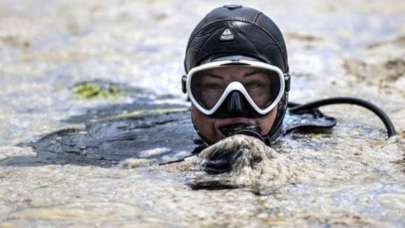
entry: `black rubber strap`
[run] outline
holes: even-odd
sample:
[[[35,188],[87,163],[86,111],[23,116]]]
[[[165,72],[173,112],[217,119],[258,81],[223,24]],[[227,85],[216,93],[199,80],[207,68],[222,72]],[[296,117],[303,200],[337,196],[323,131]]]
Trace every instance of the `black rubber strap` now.
[[[338,104],[348,104],[357,105],[365,108],[371,111],[377,115],[381,120],[384,124],[387,130],[387,134],[389,138],[397,134],[394,126],[392,122],[388,116],[385,112],[375,105],[367,101],[358,98],[350,97],[336,97],[334,98],[328,98],[315,101],[306,104],[300,105],[296,105],[290,108],[290,112],[295,113],[305,112],[305,110],[318,108],[324,106]]]

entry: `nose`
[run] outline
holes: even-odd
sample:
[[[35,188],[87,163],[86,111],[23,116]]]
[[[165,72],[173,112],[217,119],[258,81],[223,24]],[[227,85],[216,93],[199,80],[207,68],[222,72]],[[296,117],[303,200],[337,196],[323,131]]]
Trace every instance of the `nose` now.
[[[239,92],[235,91],[233,91],[229,96],[228,102],[227,103],[227,107],[229,114],[235,115],[244,114],[246,107],[245,103],[242,98]]]
[[[232,91],[227,97],[226,99],[220,107],[215,113],[213,116],[215,118],[230,118],[237,117],[256,118],[261,116],[253,109],[253,108],[248,102],[244,96],[238,91]]]

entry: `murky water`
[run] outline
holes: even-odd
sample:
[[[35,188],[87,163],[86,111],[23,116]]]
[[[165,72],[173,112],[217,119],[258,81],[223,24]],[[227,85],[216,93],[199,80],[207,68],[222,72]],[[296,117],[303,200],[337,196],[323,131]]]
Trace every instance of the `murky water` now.
[[[251,226],[255,227],[280,226],[405,226],[405,132],[405,78],[404,74],[405,48],[405,5],[397,1],[341,1],[337,3],[321,1],[250,1],[244,3],[261,9],[272,17],[285,33],[293,79],[291,100],[302,102],[342,95],[360,97],[374,102],[389,114],[401,136],[386,141],[383,127],[377,118],[364,109],[348,106],[333,106],[322,109],[325,113],[338,117],[338,124],[332,131],[306,134],[298,132],[287,136],[274,148],[287,163],[296,170],[293,181],[288,181],[276,191],[265,191],[272,187],[264,185],[258,193],[246,188],[217,190],[193,190],[185,183],[192,169],[188,160],[161,166],[137,160],[139,168],[128,169],[116,164],[136,153],[148,158],[175,152],[180,157],[192,152],[194,134],[189,121],[185,99],[181,93],[179,79],[183,72],[182,63],[186,41],[192,29],[201,17],[211,9],[224,3],[216,1],[178,1],[172,0],[150,1],[18,1],[0,0],[0,128],[0,226],[9,227],[44,226],[186,226],[191,223],[201,226]],[[73,93],[74,86],[85,81],[122,84],[124,96],[106,98],[82,99]],[[59,148],[57,133],[47,139],[56,139],[54,144],[44,141],[35,148],[17,146],[34,142],[42,136],[63,129],[72,144]],[[108,139],[115,138],[119,141],[103,141],[105,129],[119,129],[132,134],[106,135]],[[108,154],[109,146],[120,147],[128,154]],[[96,142],[101,148],[82,147],[77,151],[73,145],[94,145]],[[100,141],[81,141],[81,133]],[[65,151],[61,155],[54,151]]]

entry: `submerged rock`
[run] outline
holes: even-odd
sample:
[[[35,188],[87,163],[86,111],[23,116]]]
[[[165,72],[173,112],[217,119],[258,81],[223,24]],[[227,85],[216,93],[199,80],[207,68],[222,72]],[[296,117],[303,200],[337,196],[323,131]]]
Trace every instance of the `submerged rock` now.
[[[137,113],[113,117],[109,119],[97,121],[93,123],[88,123],[82,128],[63,129],[46,135],[35,141],[28,144],[36,153],[38,158],[48,163],[65,164],[71,163],[75,164],[105,166],[112,166],[128,159],[135,159],[148,160],[152,163],[156,163],[163,164],[181,160],[192,155],[193,150],[195,146],[193,143],[194,132],[189,117],[189,113],[180,110],[174,111],[170,109],[166,113],[162,114],[164,110],[158,110],[156,115],[153,110],[144,111]],[[121,163],[121,166],[131,168],[149,164],[149,162],[141,162],[137,161],[136,164],[127,164]]]
[[[199,156],[200,160],[197,164],[196,170],[187,182],[192,189],[213,189],[236,188],[244,187],[249,188],[256,193],[262,193],[261,189],[266,189],[266,191],[274,191],[287,184],[295,182],[296,176],[296,172],[285,157],[266,145],[261,141],[253,137],[242,135],[236,135],[227,138],[203,150]]]

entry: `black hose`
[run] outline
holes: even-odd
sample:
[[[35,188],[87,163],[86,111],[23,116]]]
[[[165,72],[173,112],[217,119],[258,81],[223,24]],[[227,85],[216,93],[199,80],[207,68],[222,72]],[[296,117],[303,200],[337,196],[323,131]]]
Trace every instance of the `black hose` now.
[[[375,105],[367,101],[358,98],[348,97],[335,97],[333,98],[328,98],[315,101],[302,105],[298,105],[294,104],[289,110],[290,112],[295,113],[299,113],[306,110],[318,108],[322,106],[332,105],[337,104],[348,104],[357,105],[365,108],[371,111],[377,115],[381,120],[384,124],[387,131],[388,138],[397,134],[393,124],[389,117],[385,112]]]

